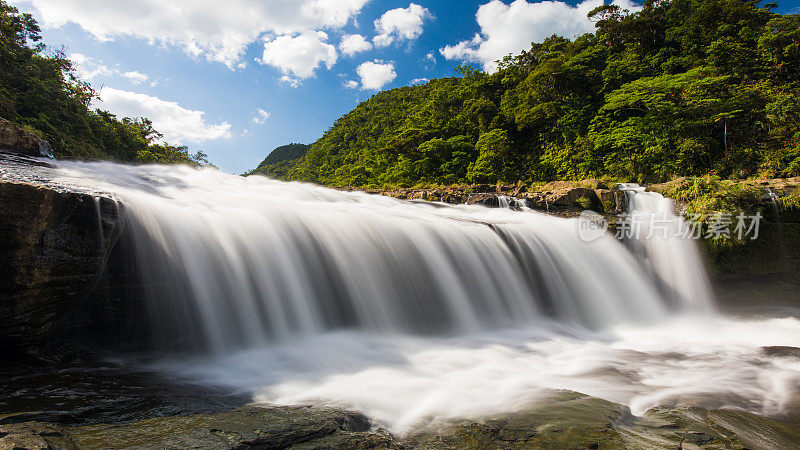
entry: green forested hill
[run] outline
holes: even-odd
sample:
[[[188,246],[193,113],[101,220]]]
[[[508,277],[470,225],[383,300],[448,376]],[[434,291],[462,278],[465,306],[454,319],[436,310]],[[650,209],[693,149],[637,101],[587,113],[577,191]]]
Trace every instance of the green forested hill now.
[[[279,177],[285,176],[286,170],[292,167],[300,157],[305,156],[310,146],[306,144],[292,143],[275,148],[259,165],[259,166],[248,174],[269,174],[270,176]]]
[[[90,105],[96,94],[88,84],[77,79],[71,63],[61,51],[46,47],[41,41],[39,26],[30,14],[22,14],[15,8],[0,0],[0,117],[23,126],[26,130],[47,140],[51,145],[56,157],[92,159],[110,159],[122,162],[206,163],[204,154],[189,155],[187,147],[158,143],[161,136],[146,118],[117,118],[108,112],[91,110]]]
[[[285,145],[275,148],[262,162],[259,167],[275,164],[304,157],[310,146],[306,144],[293,143],[291,144]]]
[[[609,177],[621,180],[656,182],[679,176],[713,174],[728,178],[800,175],[800,16],[773,14],[774,5],[744,0],[648,0],[641,12],[629,15],[613,6],[603,6],[589,14],[596,23],[596,32],[570,40],[555,35],[532,46],[530,50],[504,60],[498,73],[489,74],[461,66],[460,76],[378,93],[341,118],[301,158],[282,164],[279,171],[261,171],[285,179],[309,181],[331,185],[378,186],[426,183],[505,182]]]

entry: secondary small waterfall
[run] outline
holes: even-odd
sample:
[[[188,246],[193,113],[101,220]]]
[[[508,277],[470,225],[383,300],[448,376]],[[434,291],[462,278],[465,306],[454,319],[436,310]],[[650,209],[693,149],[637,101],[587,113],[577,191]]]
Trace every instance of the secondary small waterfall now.
[[[645,191],[645,188],[634,184],[623,184],[620,188],[628,192],[628,226],[624,238],[629,246],[652,271],[664,297],[669,301],[678,304],[692,303],[694,309],[702,311],[711,311],[713,304],[710,284],[706,274],[705,267],[694,241],[700,237],[697,233],[700,229],[695,229],[682,218],[676,215],[674,202],[658,193]]]
[[[527,210],[418,203],[355,192],[343,192],[312,185],[222,174],[215,170],[157,166],[132,167],[106,163],[57,162],[56,181],[114,195],[123,207],[126,238],[131,242],[149,306],[155,341],[166,351],[153,367],[174,377],[252,392],[253,401],[280,404],[333,404],[361,410],[393,432],[401,433],[441,420],[472,418],[523,409],[553,389],[573,390],[627,405],[637,415],[656,405],[695,404],[711,408],[731,406],[766,414],[778,414],[795,401],[800,369],[797,363],[762,353],[761,346],[785,346],[800,343],[800,322],[792,318],[739,321],[713,311],[708,283],[693,241],[674,238],[660,239],[644,234],[623,244],[607,232],[587,240],[577,219],[559,218]],[[670,227],[681,225],[667,199],[631,186],[631,214],[645,221],[666,216]]]

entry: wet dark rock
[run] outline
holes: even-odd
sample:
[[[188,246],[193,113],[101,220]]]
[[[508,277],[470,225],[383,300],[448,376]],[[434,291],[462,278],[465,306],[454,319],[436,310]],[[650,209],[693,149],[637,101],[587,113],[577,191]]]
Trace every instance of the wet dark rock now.
[[[571,181],[552,181],[540,187],[538,190],[543,191],[555,191],[580,187],[594,190],[595,189],[610,189],[609,185],[602,181],[597,179],[583,179],[585,180]]]
[[[627,204],[627,198],[624,192],[617,189],[596,189],[595,192],[602,206],[602,210],[601,213],[608,214],[618,215],[626,212]]]
[[[500,204],[498,196],[495,194],[475,194],[468,196],[467,200],[465,203],[469,205],[481,205],[494,208],[499,207]]]
[[[380,428],[362,413],[329,407],[301,406],[266,406],[250,404],[219,412],[178,414],[125,421],[116,420],[86,425],[55,424],[46,422],[0,423],[0,448],[196,448],[387,449],[410,448],[434,449],[575,448],[646,448],[663,449],[686,448],[752,448],[756,449],[797,448],[800,443],[800,433],[793,422],[782,422],[740,411],[658,407],[650,410],[641,417],[634,417],[625,406],[574,392],[557,391],[522,410],[477,420],[454,421],[423,426],[406,436],[394,436]]]
[[[98,336],[92,334],[95,324],[120,333],[120,323],[130,311],[108,296],[112,293],[121,294],[119,285],[114,289],[104,288],[109,277],[108,267],[113,266],[118,273],[131,273],[131,267],[117,245],[121,229],[119,208],[112,199],[17,182],[0,182],[0,268],[0,324],[0,345],[5,355],[25,355],[40,358],[61,357],[71,352],[53,351],[70,345],[82,338],[87,341],[96,341]]]
[[[623,436],[614,428],[614,422],[626,412],[622,406],[602,400],[570,392],[563,392],[543,401],[527,410],[472,423],[454,426],[427,435],[422,434],[411,439],[410,443],[416,448],[435,449],[494,448],[624,448]]]
[[[8,121],[8,120],[0,118],[0,151],[21,154],[31,156],[53,157],[52,150],[48,142],[30,133],[21,127]]]
[[[61,427],[52,424],[32,422],[8,425],[0,425],[0,448],[7,449],[68,449],[77,448],[74,442],[64,434]]]
[[[800,278],[793,274],[785,274],[777,273],[766,275],[738,275],[729,274],[718,274],[714,279],[715,302],[720,309],[726,313],[750,318],[754,315],[772,317],[800,317],[800,299],[797,294],[800,290]],[[775,356],[782,351],[788,351],[793,347],[766,347],[761,350],[767,353],[776,352]]]
[[[766,347],[762,347],[761,349],[764,354],[768,356],[790,358],[796,358],[800,359],[800,348],[796,347],[786,346],[768,346]]]
[[[736,410],[713,409],[709,410],[695,407],[671,408],[657,407],[648,411],[639,423],[619,428],[625,435],[628,446],[638,448],[669,448],[666,443],[671,441],[677,444],[671,448],[692,448],[735,449],[744,448],[759,449],[798,448],[800,444],[800,432],[793,421],[784,422]],[[665,423],[672,424],[671,428],[657,428],[653,426]]]
[[[697,408],[655,408],[645,413],[643,417],[634,417],[626,407],[600,399],[573,392],[563,391],[523,411],[474,422],[454,425],[431,432],[418,434],[405,442],[409,447],[430,449],[495,448],[586,448],[593,449],[632,448],[670,449],[683,448],[709,448],[722,449],[745,448],[765,449],[780,448],[796,448],[800,443],[800,434],[791,423],[786,423],[740,411],[708,410]]]
[[[489,207],[500,207],[499,195],[518,200],[509,205],[513,208],[525,207],[559,215],[576,215],[587,208],[603,214],[619,214],[624,212],[626,202],[624,193],[607,185],[601,181],[592,179],[578,181],[554,181],[539,187],[532,187],[521,185],[495,185],[481,184],[452,186],[433,188],[401,188],[384,190],[378,189],[361,189],[354,187],[338,188],[347,191],[362,191],[372,194],[378,194],[405,200],[420,200],[453,204],[483,205]]]
[[[287,448],[300,449],[349,449],[353,448],[372,449],[402,448],[389,434],[380,430],[373,430],[369,419],[360,413],[333,408],[301,406],[271,407],[248,405],[224,413],[159,417],[129,423],[107,424],[78,427],[57,427],[47,424],[29,423],[12,426],[0,426],[0,433],[18,429],[41,430],[45,429],[63,434],[77,448],[160,448],[171,449],[194,448],[227,449],[252,448],[279,449]],[[41,436],[29,434],[33,439]]]

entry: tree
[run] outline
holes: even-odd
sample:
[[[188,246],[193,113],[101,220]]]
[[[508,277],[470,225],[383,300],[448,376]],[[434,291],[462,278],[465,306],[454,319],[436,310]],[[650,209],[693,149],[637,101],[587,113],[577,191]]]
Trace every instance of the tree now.
[[[190,155],[185,147],[176,147],[165,144],[157,144],[163,136],[154,129],[151,121],[145,118],[118,118],[105,111],[92,111],[90,105],[96,94],[89,84],[78,79],[71,63],[62,50],[48,48],[42,43],[38,24],[30,14],[22,14],[15,8],[0,0],[0,116],[25,127],[48,141],[57,157],[92,159],[109,159],[125,162],[164,162],[194,164],[207,163],[201,153]]]
[[[503,178],[505,174],[510,157],[511,145],[506,130],[494,129],[481,135],[476,145],[476,150],[478,153],[478,159],[468,167],[467,178],[470,182],[487,182],[494,183]]]

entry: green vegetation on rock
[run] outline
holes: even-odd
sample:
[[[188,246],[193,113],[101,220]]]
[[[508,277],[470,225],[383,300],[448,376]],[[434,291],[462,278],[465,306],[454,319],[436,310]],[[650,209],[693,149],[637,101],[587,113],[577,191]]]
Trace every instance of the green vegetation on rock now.
[[[703,177],[691,177],[679,179],[660,186],[649,188],[653,190],[658,190],[661,194],[684,204],[687,213],[696,214],[698,220],[707,220],[710,215],[717,213],[723,213],[734,214],[744,212],[752,212],[761,205],[761,199],[763,192],[754,186],[746,183],[729,180],[722,180],[715,176],[705,176]]]
[[[781,198],[781,206],[786,210],[800,210],[800,189],[796,189],[789,195]]]
[[[310,181],[327,185],[371,187],[474,183],[534,183],[542,181],[607,177],[620,181],[661,182],[684,176],[714,175],[722,178],[777,177],[800,175],[800,15],[781,15],[771,12],[775,5],[748,0],[647,0],[641,11],[631,15],[615,6],[603,5],[590,13],[597,31],[571,40],[554,35],[516,56],[504,58],[497,73],[490,74],[462,65],[459,76],[378,93],[341,118],[301,157],[258,172],[288,180]]]
[[[31,14],[22,14],[15,8],[0,0],[0,117],[22,126],[28,132],[49,142],[56,157],[91,159],[109,159],[121,162],[208,164],[202,151],[190,156],[187,147],[170,145],[160,142],[162,135],[153,129],[152,122],[145,118],[118,118],[109,112],[91,109],[92,100],[98,95],[90,85],[78,79],[71,63],[62,51],[45,46],[41,41],[40,28]]]
[[[798,178],[764,180],[722,180],[715,176],[680,178],[663,184],[653,185],[647,188],[677,201],[677,208],[702,224],[700,246],[713,273],[730,275],[735,274],[761,275],[779,273],[796,273],[800,256],[800,193]],[[709,227],[712,222],[723,223],[725,213],[730,220],[726,227],[728,232],[719,236],[709,236]],[[742,214],[745,226],[750,227],[754,218],[759,218],[758,227],[740,237],[736,231]]]

